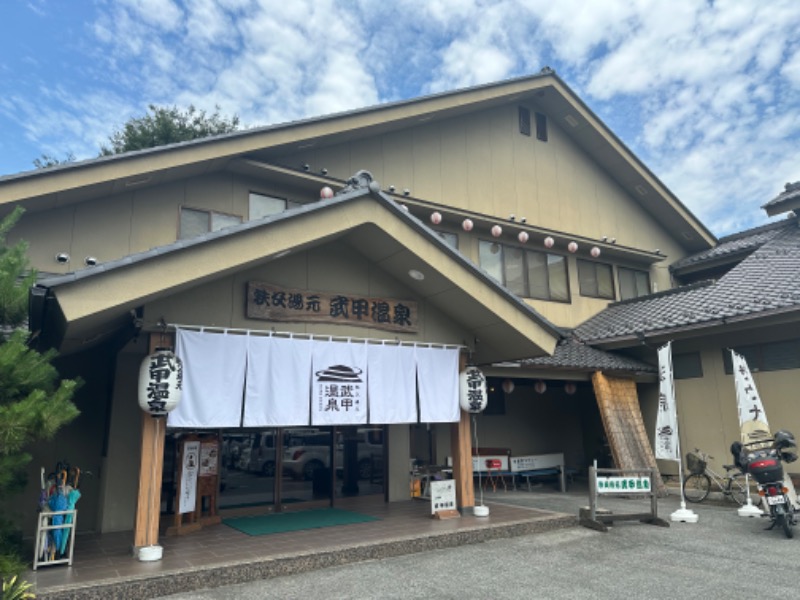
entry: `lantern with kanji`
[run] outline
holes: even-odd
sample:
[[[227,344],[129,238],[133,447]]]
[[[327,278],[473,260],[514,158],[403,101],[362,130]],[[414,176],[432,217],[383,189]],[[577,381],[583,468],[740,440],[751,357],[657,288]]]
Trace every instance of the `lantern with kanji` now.
[[[480,369],[474,366],[470,366],[460,373],[459,380],[459,399],[460,407],[465,411],[471,413],[481,413],[487,406],[488,396],[485,376]]]
[[[171,350],[164,348],[157,348],[154,352],[146,357],[141,364],[139,375],[138,398],[140,408],[154,417],[164,416],[176,408],[181,400],[183,374],[182,361]]]

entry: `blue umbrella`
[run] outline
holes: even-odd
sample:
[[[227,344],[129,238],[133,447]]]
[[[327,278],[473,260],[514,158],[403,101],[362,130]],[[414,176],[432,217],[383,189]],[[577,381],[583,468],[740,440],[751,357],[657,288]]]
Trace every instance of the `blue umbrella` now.
[[[68,504],[68,500],[65,494],[64,482],[66,473],[62,472],[64,476],[64,480],[56,487],[55,493],[51,495],[48,504],[51,511],[63,511],[67,509]],[[62,539],[64,533],[63,529],[58,528],[51,530],[54,546],[54,550],[61,547]],[[60,525],[64,523],[64,515],[54,515],[51,519],[51,525]]]
[[[73,488],[67,493],[67,505],[66,510],[74,510],[77,502],[80,498],[81,494],[78,489],[78,482],[81,470],[76,467],[72,471],[72,484]],[[63,534],[59,548],[61,555],[65,553],[66,547],[70,534],[70,529],[63,529]],[[70,514],[66,514],[64,522],[68,524],[73,522],[73,516]]]

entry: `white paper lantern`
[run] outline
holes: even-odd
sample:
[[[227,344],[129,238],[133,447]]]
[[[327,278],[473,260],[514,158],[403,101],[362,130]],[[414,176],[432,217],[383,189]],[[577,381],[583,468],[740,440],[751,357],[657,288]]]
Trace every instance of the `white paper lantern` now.
[[[569,243],[567,248],[570,253],[575,253],[578,249],[578,244],[573,241]]]
[[[545,382],[540,380],[535,383],[534,388],[537,393],[542,394],[546,391],[547,387]]]
[[[565,392],[569,395],[571,395],[575,394],[576,390],[576,384],[572,382],[567,382],[564,387]]]
[[[320,198],[323,199],[328,199],[332,198],[334,195],[333,189],[328,186],[326,186],[320,189]]]
[[[600,248],[595,246],[591,249],[590,253],[592,257],[597,258],[600,256],[601,252]]]
[[[514,391],[515,387],[513,380],[509,379],[507,379],[503,381],[502,386],[503,391],[507,394],[511,394]]]
[[[473,222],[469,219],[465,219],[462,223],[462,227],[464,231],[468,232],[472,230],[473,228]]]
[[[502,229],[503,228],[498,225],[494,225],[491,230],[491,232],[492,236],[496,238],[501,236],[502,234]]]
[[[164,348],[157,348],[154,353],[145,357],[140,366],[138,389],[138,400],[140,408],[155,417],[164,416],[176,408],[181,401],[183,372],[182,361],[171,350]]]
[[[437,212],[433,212],[430,216],[430,220],[432,224],[436,225],[440,224],[442,220],[442,216],[441,213]]]
[[[549,236],[545,238],[543,242],[545,247],[548,248],[552,248],[554,245],[554,240],[553,238]]]
[[[520,243],[525,244],[529,239],[529,234],[524,231],[520,231],[518,235],[518,239]]]
[[[486,408],[488,397],[485,375],[476,367],[470,366],[460,373],[459,378],[459,401],[461,409],[469,413],[480,413]]]

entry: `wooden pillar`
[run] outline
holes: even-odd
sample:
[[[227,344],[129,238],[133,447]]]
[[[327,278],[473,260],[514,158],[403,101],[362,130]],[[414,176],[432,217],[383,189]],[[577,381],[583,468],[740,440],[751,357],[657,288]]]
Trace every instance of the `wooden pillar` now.
[[[472,508],[475,504],[472,461],[472,445],[470,421],[471,414],[461,410],[459,422],[451,424],[451,450],[453,461],[453,476],[457,483],[456,488],[456,500],[459,508]],[[460,357],[459,371],[463,371],[466,366],[466,355],[462,353]]]
[[[141,442],[139,485],[134,530],[134,551],[146,546],[158,545],[159,524],[160,518],[162,478],[166,423],[166,417],[153,417],[142,411]],[[161,334],[151,334],[148,353],[154,352],[157,347],[172,347],[172,335],[165,344],[165,336]]]

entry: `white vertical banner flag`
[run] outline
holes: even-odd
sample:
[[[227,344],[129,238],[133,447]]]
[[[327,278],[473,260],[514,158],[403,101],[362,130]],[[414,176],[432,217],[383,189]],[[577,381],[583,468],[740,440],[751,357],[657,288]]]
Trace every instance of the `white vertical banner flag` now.
[[[680,454],[676,402],[674,386],[671,346],[671,341],[658,349],[659,375],[660,382],[655,437],[655,457],[659,459],[681,461]]]
[[[745,358],[731,349],[732,362],[741,435],[741,442],[746,443],[771,439],[770,430],[762,403]]]
[[[381,345],[370,344],[368,348],[368,373],[369,423],[378,424],[417,423],[417,411],[415,347],[411,346]]]
[[[248,335],[209,333],[177,329],[176,354],[181,358],[184,368],[182,402],[168,416],[169,427],[210,428],[239,427],[241,420]]]
[[[243,427],[280,427],[309,425],[310,419],[311,368],[311,340],[252,335],[248,347],[244,414]]]
[[[334,425],[367,424],[367,384],[366,380],[367,360],[367,347],[366,343],[336,342],[312,340],[312,372],[311,425]]]
[[[459,348],[442,348],[416,347],[417,379],[419,394],[420,422],[426,423],[447,422],[458,422],[460,418],[459,389]]]

